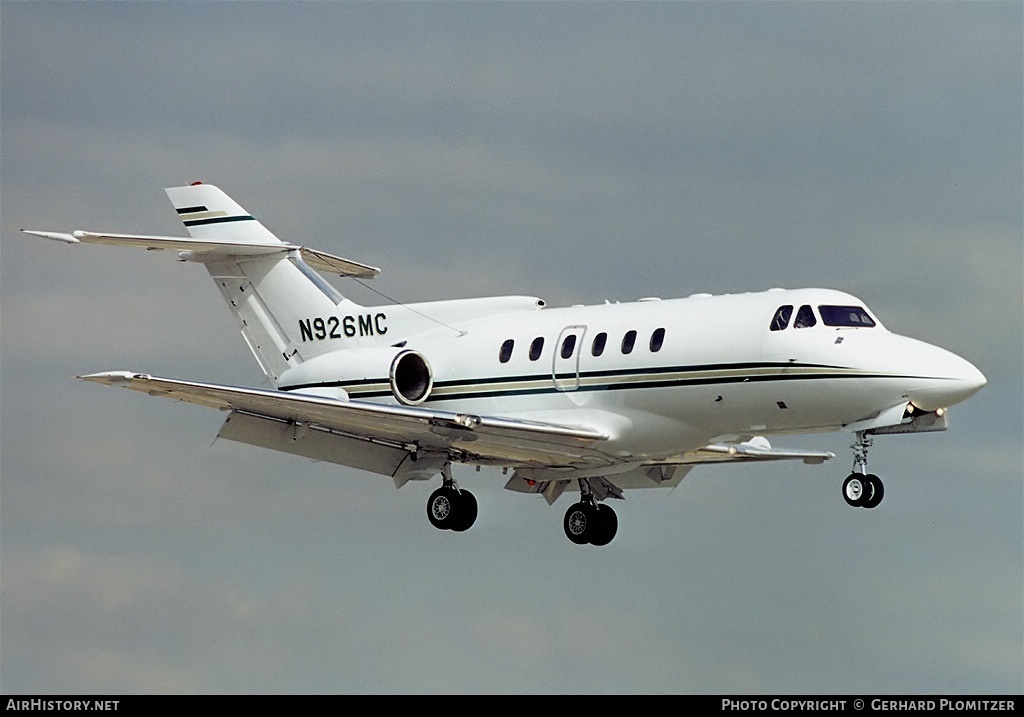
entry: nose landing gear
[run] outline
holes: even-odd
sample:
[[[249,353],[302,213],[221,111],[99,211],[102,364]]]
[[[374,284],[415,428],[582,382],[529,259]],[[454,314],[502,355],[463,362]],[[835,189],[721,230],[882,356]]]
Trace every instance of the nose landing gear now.
[[[853,470],[843,483],[842,491],[844,499],[850,506],[856,507],[873,508],[880,504],[884,494],[884,487],[880,478],[876,475],[867,473],[867,456],[873,441],[866,431],[857,431],[856,436],[856,441],[851,447],[854,452],[854,466]]]

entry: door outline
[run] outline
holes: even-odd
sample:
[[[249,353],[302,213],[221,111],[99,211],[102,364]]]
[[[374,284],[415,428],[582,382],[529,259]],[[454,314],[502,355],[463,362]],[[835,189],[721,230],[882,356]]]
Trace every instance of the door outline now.
[[[587,327],[583,325],[571,325],[562,329],[554,347],[552,367],[552,381],[555,389],[564,392],[574,391],[580,387],[579,369],[580,359]],[[572,354],[567,358],[563,358],[561,354],[564,340],[571,335],[575,335],[576,341]]]

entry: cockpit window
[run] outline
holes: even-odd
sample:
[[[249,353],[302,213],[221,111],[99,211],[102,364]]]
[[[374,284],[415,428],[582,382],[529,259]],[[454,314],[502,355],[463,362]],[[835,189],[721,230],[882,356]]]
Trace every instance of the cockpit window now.
[[[823,305],[818,307],[823,323],[828,326],[847,327],[874,327],[876,323],[861,306],[843,306]]]
[[[805,328],[812,327],[816,324],[816,320],[813,311],[809,305],[802,305],[798,311],[794,324],[794,328]]]
[[[772,320],[770,327],[771,331],[779,331],[787,328],[793,312],[793,305],[786,305],[778,308]]]

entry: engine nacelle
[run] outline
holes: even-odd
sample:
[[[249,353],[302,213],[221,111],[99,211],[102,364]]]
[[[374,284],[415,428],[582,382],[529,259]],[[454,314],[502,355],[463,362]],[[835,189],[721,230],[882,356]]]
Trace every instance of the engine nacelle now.
[[[404,405],[413,406],[422,404],[429,396],[433,386],[433,370],[425,356],[416,350],[392,347],[381,347],[346,349],[314,357],[282,373],[278,380],[278,387],[284,390],[301,390],[306,393],[337,397],[338,388],[345,388],[356,398],[371,385],[377,393],[387,385],[395,399]]]
[[[389,375],[390,383],[393,394],[400,402],[406,405],[418,405],[424,402],[429,395],[433,385],[433,377],[431,368],[425,357],[417,351],[411,350],[403,350],[397,354],[391,364]]]

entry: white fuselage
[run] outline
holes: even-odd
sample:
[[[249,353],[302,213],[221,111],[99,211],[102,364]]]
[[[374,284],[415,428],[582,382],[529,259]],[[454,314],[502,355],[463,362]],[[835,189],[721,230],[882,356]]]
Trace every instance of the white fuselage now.
[[[398,352],[415,351],[429,366],[431,386],[416,402],[445,410],[601,427],[609,437],[603,451],[626,460],[662,459],[718,441],[761,435],[830,431],[861,422],[908,403],[929,412],[963,400],[985,385],[983,376],[970,363],[945,350],[888,332],[857,298],[834,290],[802,289],[559,308],[541,308],[544,303],[528,297],[509,297],[511,310],[463,320],[440,304],[359,310],[376,321],[376,336],[323,338],[337,345],[281,375],[279,388],[398,404],[389,367]],[[857,308],[866,321],[855,325],[826,325],[821,307]],[[779,307],[793,307],[785,327],[770,328]],[[800,307],[810,307],[815,326],[796,327]],[[449,302],[466,315],[470,302]],[[345,339],[357,339],[362,348],[350,348]]]

